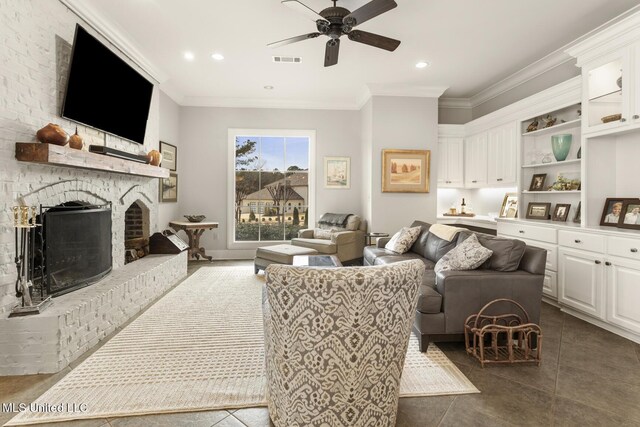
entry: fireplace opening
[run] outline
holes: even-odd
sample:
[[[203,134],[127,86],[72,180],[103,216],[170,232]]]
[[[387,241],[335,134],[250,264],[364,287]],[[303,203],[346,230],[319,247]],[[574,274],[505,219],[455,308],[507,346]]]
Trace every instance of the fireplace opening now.
[[[78,202],[70,202],[47,209],[43,206],[38,222],[42,224],[36,231],[34,254],[34,264],[39,273],[34,278],[35,286],[38,282],[42,296],[58,296],[97,282],[112,270],[112,226],[110,205],[102,206],[89,205]]]
[[[133,262],[149,254],[149,210],[141,201],[136,201],[131,204],[125,213],[125,240],[124,244],[125,248],[125,264]]]

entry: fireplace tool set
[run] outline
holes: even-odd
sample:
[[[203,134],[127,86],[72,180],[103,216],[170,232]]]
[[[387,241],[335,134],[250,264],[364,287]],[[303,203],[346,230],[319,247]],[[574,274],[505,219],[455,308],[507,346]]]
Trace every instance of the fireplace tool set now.
[[[16,297],[21,298],[21,305],[15,306],[8,317],[23,316],[34,314],[38,314],[48,306],[51,302],[51,297],[47,297],[37,304],[32,300],[33,294],[33,279],[35,275],[35,263],[34,258],[36,245],[34,229],[39,225],[36,223],[37,215],[37,211],[35,206],[30,207],[26,206],[12,206],[14,220],[15,238],[15,261],[17,272],[17,278],[15,286]]]

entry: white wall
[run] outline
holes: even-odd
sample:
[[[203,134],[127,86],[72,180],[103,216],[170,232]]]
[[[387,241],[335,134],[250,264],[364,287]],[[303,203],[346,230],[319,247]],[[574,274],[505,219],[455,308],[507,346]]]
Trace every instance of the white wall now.
[[[360,112],[361,116],[361,154],[362,164],[361,187],[361,204],[363,211],[364,218],[370,221],[372,214],[371,195],[373,187],[372,165],[373,123],[373,113],[372,100],[369,100],[363,107]]]
[[[199,107],[181,107],[179,125],[180,130],[179,175],[180,187],[178,197],[179,214],[205,214],[209,220],[220,222],[220,226],[217,231],[204,233],[201,243],[211,255],[217,258],[247,256],[247,251],[227,251],[227,244],[227,192],[229,188],[227,176],[229,149],[228,128],[263,129],[312,129],[316,131],[316,151],[315,156],[316,180],[316,217],[325,212],[342,212],[362,215],[361,196],[361,136],[360,115],[358,111],[304,110]],[[323,184],[323,160],[324,156],[351,156],[351,188],[347,190],[324,189]]]
[[[396,97],[374,96],[372,102],[372,178],[370,230],[374,232],[385,232],[392,233],[404,226],[410,225],[413,220],[418,219],[433,223],[436,219],[437,191],[437,151],[438,129],[438,107],[436,98]],[[381,169],[382,149],[408,149],[431,150],[430,184],[430,193],[382,193],[381,184],[382,180]]]
[[[159,107],[159,140],[177,146],[177,158],[178,164],[177,171],[178,175],[181,171],[180,164],[182,161],[182,152],[180,144],[180,106],[176,103],[167,95],[160,90]],[[181,219],[179,203],[159,203],[158,214],[158,225],[161,230],[167,228],[170,220],[177,219]],[[180,179],[178,181],[178,194],[180,195],[184,185]]]

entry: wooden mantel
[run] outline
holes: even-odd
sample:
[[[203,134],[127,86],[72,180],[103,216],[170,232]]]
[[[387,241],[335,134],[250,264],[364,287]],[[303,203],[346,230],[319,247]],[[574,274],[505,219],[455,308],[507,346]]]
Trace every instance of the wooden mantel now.
[[[27,162],[59,166],[94,170],[156,178],[169,178],[169,169],[136,162],[81,150],[72,149],[68,147],[42,143],[27,143],[17,142],[16,147],[15,156],[17,160]]]

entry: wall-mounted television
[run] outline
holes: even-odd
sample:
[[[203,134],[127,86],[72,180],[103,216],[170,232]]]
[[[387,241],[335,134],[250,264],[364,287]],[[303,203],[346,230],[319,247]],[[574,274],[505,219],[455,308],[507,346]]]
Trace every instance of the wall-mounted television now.
[[[69,70],[67,89],[61,115],[63,117],[143,145],[153,89],[153,84],[83,28],[76,24],[72,55]]]

